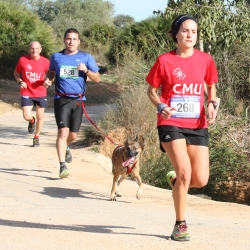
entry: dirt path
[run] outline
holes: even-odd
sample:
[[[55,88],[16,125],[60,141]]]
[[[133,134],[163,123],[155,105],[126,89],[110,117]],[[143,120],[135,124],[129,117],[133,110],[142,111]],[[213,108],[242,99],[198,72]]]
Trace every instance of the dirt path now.
[[[21,110],[17,110],[0,115],[0,153],[0,246],[0,250],[33,249],[39,250],[70,249],[98,250],[129,249],[188,249],[193,250],[236,249],[245,250],[250,249],[250,240],[249,236],[250,228],[250,207],[245,205],[217,202],[192,196],[188,196],[187,219],[191,235],[191,241],[183,243],[175,242],[169,239],[174,224],[174,212],[171,191],[144,185],[143,199],[137,200],[135,196],[138,185],[131,181],[125,181],[122,185],[121,189],[123,196],[115,202],[108,201],[112,182],[111,167],[110,159],[90,151],[86,148],[72,148],[73,162],[69,165],[70,177],[62,180],[58,178],[59,169],[55,146],[56,128],[52,111],[47,110],[45,117],[45,124],[40,140],[41,146],[37,148],[31,148],[32,136],[27,133],[27,123],[22,119]],[[88,111],[91,117],[95,118],[103,107],[99,106],[88,107]],[[87,126],[86,119],[82,124]]]

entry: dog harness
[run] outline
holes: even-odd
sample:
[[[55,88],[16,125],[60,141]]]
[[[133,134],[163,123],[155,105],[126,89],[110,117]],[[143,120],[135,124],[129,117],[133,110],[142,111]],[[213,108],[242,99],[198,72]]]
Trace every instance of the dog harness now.
[[[136,157],[132,157],[122,163],[123,166],[126,167],[127,167],[127,171],[126,174],[130,174],[137,162],[136,160],[135,162]]]
[[[123,157],[123,161],[122,165],[123,167],[127,167],[127,171],[126,174],[130,174],[137,162],[136,157],[137,156],[132,157],[126,160],[125,161]],[[116,150],[119,150],[125,146],[122,145],[120,145],[116,147]]]

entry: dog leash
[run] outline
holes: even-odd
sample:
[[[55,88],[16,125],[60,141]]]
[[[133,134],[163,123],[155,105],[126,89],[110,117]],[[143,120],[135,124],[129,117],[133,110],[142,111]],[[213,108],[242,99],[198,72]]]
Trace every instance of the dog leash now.
[[[82,100],[82,108],[84,113],[86,117],[89,121],[99,132],[101,134],[113,144],[115,145],[119,145],[116,143],[115,143],[113,139],[112,139],[107,135],[103,133],[91,119],[88,114],[85,108],[85,104]]]
[[[85,96],[84,92],[83,94],[64,94],[56,92],[55,93],[56,95],[63,96],[70,96],[70,95],[78,97],[79,95],[81,102],[81,104],[83,111],[84,114],[90,123],[97,129],[99,133],[103,135],[103,137],[104,137],[109,140],[112,144],[117,145],[119,144],[115,143],[113,139],[112,139],[107,135],[103,133],[91,119],[88,114],[86,110],[84,101],[82,99],[83,96]]]

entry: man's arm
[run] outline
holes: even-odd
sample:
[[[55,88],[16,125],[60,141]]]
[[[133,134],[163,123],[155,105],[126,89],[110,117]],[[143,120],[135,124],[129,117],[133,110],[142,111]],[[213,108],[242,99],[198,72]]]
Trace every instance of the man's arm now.
[[[57,72],[49,70],[48,70],[46,74],[46,81],[47,79],[50,80],[52,83],[54,81],[55,73]]]
[[[20,86],[20,88],[27,88],[27,84],[22,80],[21,75],[22,74],[19,74],[15,69],[14,71],[14,77],[19,84]]]
[[[99,72],[93,72],[88,69],[85,64],[81,63],[80,64],[78,67],[78,69],[84,72],[87,76],[89,78],[93,81],[95,82],[99,82],[100,80],[100,76]]]
[[[43,84],[45,88],[47,88],[51,86],[53,81],[54,81],[55,75],[55,71],[48,70],[46,74],[44,84]]]
[[[89,79],[95,82],[99,82],[100,80],[100,76],[99,72],[93,72],[89,70],[88,70],[85,72],[88,77],[89,78],[91,78]]]
[[[17,73],[15,69],[14,72],[14,77],[18,83],[21,83],[23,81],[21,77],[21,74]]]

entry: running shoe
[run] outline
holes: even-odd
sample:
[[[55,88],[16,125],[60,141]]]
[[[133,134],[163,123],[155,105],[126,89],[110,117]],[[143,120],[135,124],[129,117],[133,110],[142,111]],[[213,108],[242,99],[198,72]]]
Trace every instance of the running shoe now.
[[[180,223],[182,224],[176,225],[175,224],[173,231],[171,235],[171,239],[177,241],[188,241],[190,240],[190,236],[187,229],[188,229],[188,227],[185,222]]]
[[[40,146],[39,139],[40,138],[33,138],[33,147],[35,147]]]
[[[34,133],[35,129],[35,118],[33,115],[32,119],[33,117],[34,123],[29,122],[28,127],[28,132],[30,133]]]
[[[66,152],[65,156],[65,160],[67,163],[71,163],[72,161],[72,155],[69,149],[67,149]]]
[[[171,171],[167,173],[167,181],[169,185],[173,188],[173,182],[176,177],[176,175],[175,171]]]
[[[65,163],[63,163],[60,165],[60,169],[59,176],[61,178],[66,178],[69,174],[68,168],[67,168]]]

